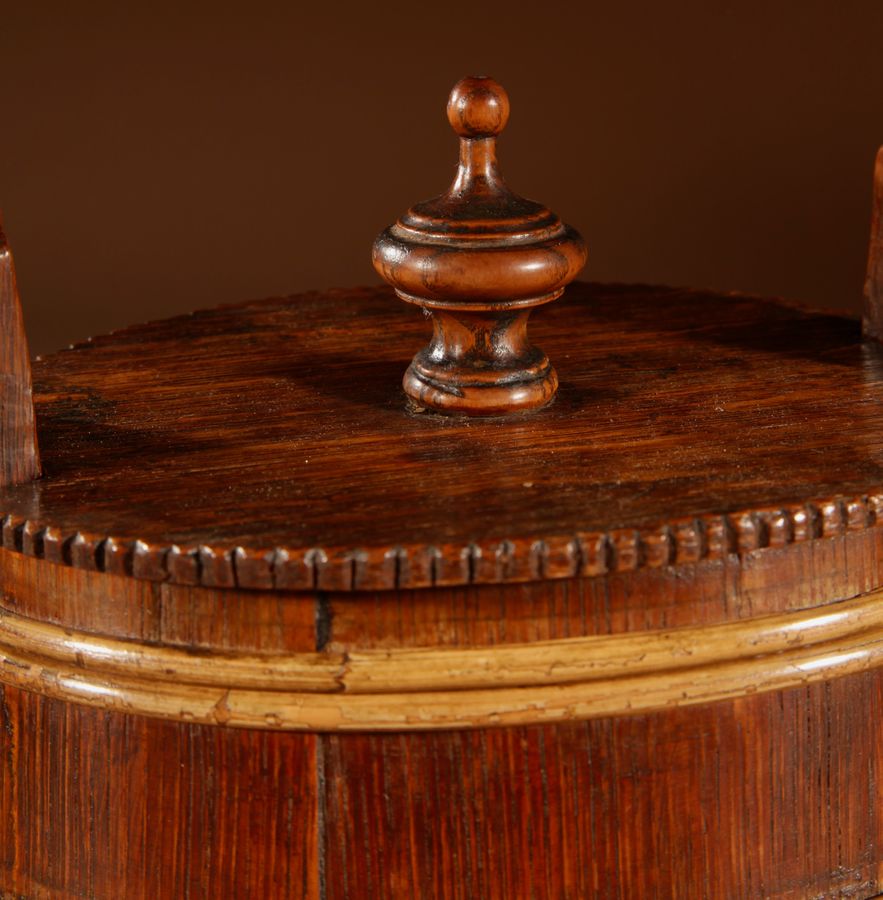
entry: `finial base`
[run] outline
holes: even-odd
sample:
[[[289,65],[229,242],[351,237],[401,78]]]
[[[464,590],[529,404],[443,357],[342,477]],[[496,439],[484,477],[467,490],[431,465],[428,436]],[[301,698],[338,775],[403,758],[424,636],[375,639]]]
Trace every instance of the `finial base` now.
[[[432,342],[414,357],[403,379],[404,390],[413,406],[448,415],[495,416],[516,412],[526,412],[544,407],[554,396],[558,385],[557,374],[545,354],[527,340],[527,323],[531,310],[527,309],[501,314],[497,312],[453,312],[432,310],[434,332]]]

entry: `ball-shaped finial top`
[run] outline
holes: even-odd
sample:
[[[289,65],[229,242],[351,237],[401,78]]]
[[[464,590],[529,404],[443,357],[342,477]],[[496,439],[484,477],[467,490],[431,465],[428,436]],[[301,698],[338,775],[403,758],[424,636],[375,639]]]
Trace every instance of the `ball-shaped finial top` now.
[[[447,107],[448,119],[454,131],[462,138],[484,138],[497,136],[506,125],[510,109],[508,95],[502,86],[492,78],[483,76],[469,76],[460,80],[451,91]]]

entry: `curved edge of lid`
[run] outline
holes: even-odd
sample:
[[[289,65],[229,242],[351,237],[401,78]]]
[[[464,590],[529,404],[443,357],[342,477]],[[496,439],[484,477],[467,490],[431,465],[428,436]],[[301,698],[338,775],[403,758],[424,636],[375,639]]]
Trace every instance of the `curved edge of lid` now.
[[[572,534],[532,539],[518,538],[464,543],[402,544],[349,548],[257,548],[219,545],[182,546],[172,543],[149,543],[139,539],[63,531],[51,525],[8,514],[2,520],[2,547],[25,555],[86,570],[187,586],[273,590],[374,591],[516,583],[585,577],[697,563],[861,531],[883,523],[883,487],[879,493],[860,496],[814,499],[775,508],[759,508],[673,520],[654,526]]]

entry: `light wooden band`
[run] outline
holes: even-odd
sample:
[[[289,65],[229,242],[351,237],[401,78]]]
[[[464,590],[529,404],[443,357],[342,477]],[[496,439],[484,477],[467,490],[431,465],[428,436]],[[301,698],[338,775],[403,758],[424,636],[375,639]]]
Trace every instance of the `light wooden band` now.
[[[850,600],[792,613],[709,626],[474,648],[435,648],[372,650],[347,653],[238,654],[202,651],[195,655],[182,648],[119,640],[39,622],[0,609],[0,682],[47,696],[132,713],[214,725],[283,730],[326,731],[388,731],[520,725],[622,715],[735,698],[763,691],[781,690],[883,665],[883,589]]]

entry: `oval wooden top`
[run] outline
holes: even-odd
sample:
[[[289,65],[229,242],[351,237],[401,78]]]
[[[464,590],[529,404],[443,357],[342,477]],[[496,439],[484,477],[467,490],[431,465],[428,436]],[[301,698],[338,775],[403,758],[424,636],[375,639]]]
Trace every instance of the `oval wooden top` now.
[[[35,362],[35,395],[44,479],[0,491],[4,546],[59,562],[179,583],[268,588],[369,589],[561,577],[692,560],[875,525],[883,491],[883,350],[861,342],[859,321],[746,297],[651,287],[574,284],[561,302],[535,314],[534,337],[556,360],[562,386],[555,404],[535,414],[496,420],[455,419],[405,411],[400,374],[427,336],[427,323],[403,307],[387,287],[332,291],[208,310],[103,336]]]

